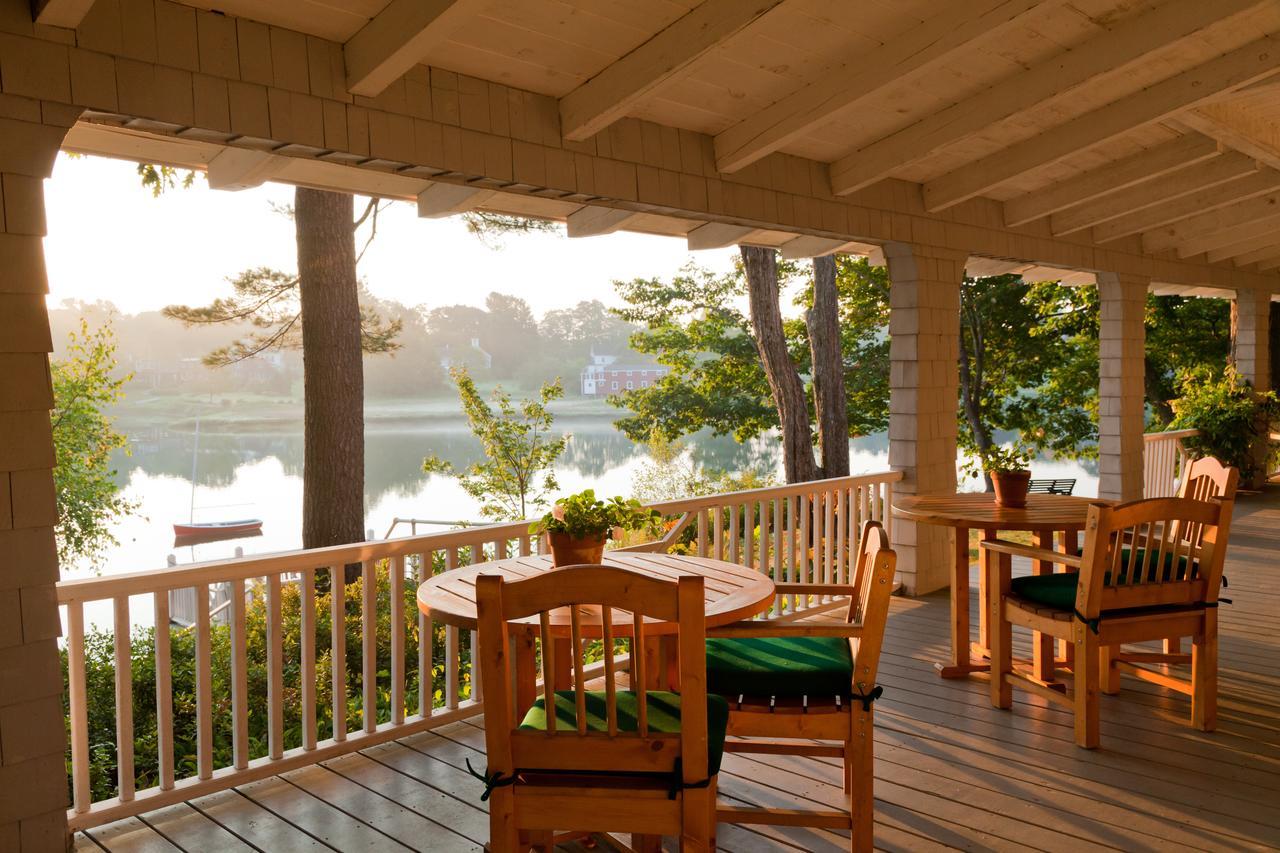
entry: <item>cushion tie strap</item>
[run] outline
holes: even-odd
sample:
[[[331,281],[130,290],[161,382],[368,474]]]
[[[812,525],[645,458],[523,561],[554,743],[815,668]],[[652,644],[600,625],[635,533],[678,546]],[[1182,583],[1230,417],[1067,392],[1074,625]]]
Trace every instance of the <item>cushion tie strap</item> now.
[[[503,777],[501,773],[495,772],[491,775],[482,774],[474,769],[468,759],[465,759],[466,767],[469,774],[484,783],[485,789],[480,798],[481,803],[487,801],[490,797],[494,789],[513,785],[516,781],[518,774]]]
[[[850,698],[860,701],[865,712],[869,712],[873,703],[883,695],[883,687],[877,684],[871,691],[867,692],[865,686],[862,682],[858,682],[858,687],[860,692],[851,694]]]
[[[675,800],[680,790],[707,788],[711,782],[711,776],[698,781],[688,782],[683,781],[682,762],[681,758],[676,758],[670,778],[668,800]]]
[[[1102,617],[1088,618],[1077,609],[1079,608],[1073,608],[1075,618],[1086,624],[1095,635],[1099,633]]]

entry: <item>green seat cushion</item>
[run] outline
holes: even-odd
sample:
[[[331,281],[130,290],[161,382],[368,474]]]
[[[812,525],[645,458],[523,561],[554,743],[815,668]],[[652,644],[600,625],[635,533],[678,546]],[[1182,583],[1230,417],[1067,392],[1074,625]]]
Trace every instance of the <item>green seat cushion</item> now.
[[[675,734],[681,731],[681,695],[663,691],[648,691],[647,696],[647,721],[650,732]],[[730,707],[720,695],[707,694],[708,757],[709,774],[714,776],[719,770],[723,754]],[[586,726],[589,731],[608,732],[606,695],[605,691],[587,691],[585,695]],[[619,731],[638,732],[638,697],[634,691],[616,691],[617,723]],[[577,728],[576,702],[574,690],[555,692],[557,729],[566,731]],[[548,725],[544,698],[538,698],[520,723],[520,729],[545,731]]]
[[[852,685],[853,665],[848,639],[839,637],[765,637],[736,639],[718,638],[707,640],[707,675],[708,691],[735,698],[739,696],[812,697],[848,696]]]
[[[1020,598],[1044,606],[1062,610],[1073,610],[1075,606],[1078,572],[1065,572],[1045,575],[1017,577],[1011,580],[1011,591]],[[1127,580],[1128,568],[1131,561],[1139,565],[1144,562],[1145,549],[1138,549],[1132,553],[1126,547],[1121,554],[1121,573],[1118,583],[1124,584]],[[1174,576],[1174,559],[1172,554],[1165,554],[1162,580],[1171,580]],[[1187,556],[1179,555],[1177,562],[1177,580],[1185,579],[1187,570]],[[1156,560],[1155,557],[1146,569],[1146,581],[1155,581],[1157,569]],[[1105,583],[1111,584],[1110,575],[1108,571]]]

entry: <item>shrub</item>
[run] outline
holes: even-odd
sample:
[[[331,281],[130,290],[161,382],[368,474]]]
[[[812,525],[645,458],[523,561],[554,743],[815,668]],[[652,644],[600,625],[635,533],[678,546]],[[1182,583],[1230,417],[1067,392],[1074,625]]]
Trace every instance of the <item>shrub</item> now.
[[[1169,425],[1169,430],[1198,429],[1202,435],[1184,440],[1184,445],[1193,457],[1213,456],[1240,469],[1242,479],[1249,480],[1258,473],[1259,461],[1252,451],[1256,441],[1270,432],[1270,424],[1280,416],[1280,402],[1274,392],[1257,393],[1232,367],[1217,375],[1206,366],[1185,371],[1179,375],[1178,385],[1181,396],[1171,403],[1175,417]]]

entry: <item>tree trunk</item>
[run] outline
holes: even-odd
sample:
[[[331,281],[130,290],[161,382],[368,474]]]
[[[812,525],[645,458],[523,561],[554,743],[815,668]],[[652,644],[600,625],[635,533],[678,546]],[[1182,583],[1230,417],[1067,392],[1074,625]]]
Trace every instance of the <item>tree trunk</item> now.
[[[750,312],[756,346],[764,367],[781,425],[785,475],[788,484],[816,479],[817,473],[813,450],[806,396],[799,376],[786,345],[779,303],[779,287],[775,250],[767,248],[741,246],[740,250],[744,261],[750,305]]]
[[[813,258],[814,282],[813,306],[805,317],[810,343],[816,415],[822,463],[819,475],[828,478],[849,475],[849,456],[847,402],[844,384],[844,365],[841,346],[835,258],[831,256]]]
[[[353,224],[353,196],[298,187],[295,197],[295,210],[304,368],[304,440],[303,547],[309,549],[363,541],[364,499],[363,370]],[[346,579],[350,583],[359,573],[359,566],[347,566]]]
[[[962,410],[969,424],[977,451],[986,452],[994,444],[981,416],[982,378],[984,362],[981,331],[976,320],[967,329],[963,311],[959,339],[960,349],[959,372]],[[991,492],[993,487],[990,475],[984,469],[982,474],[987,492]],[[970,346],[966,331],[973,335],[974,345]]]

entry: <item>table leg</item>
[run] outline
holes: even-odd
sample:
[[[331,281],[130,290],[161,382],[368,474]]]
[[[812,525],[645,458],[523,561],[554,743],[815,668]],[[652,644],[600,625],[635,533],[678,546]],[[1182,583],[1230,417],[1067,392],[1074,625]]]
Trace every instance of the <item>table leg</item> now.
[[[990,647],[990,630],[988,622],[989,615],[988,610],[988,576],[985,560],[990,560],[993,556],[979,548],[979,643],[985,656]],[[996,529],[984,529],[982,539],[997,539],[1000,532]]]
[[[951,631],[952,655],[949,665],[935,665],[943,678],[957,678],[966,676],[972,672],[987,671],[990,667],[984,663],[975,663],[971,655],[970,642],[970,596],[969,529],[958,527],[955,531],[955,555],[951,585]],[[980,637],[985,641],[981,628],[985,623],[985,614],[980,619]]]
[[[1074,556],[1079,556],[1081,552],[1079,537],[1082,528],[1067,528],[1062,531],[1062,553]],[[1064,640],[1060,642],[1061,656],[1064,666],[1069,669],[1073,666],[1075,646],[1072,642]]]
[[[1039,632],[1033,632],[1033,669],[1034,677],[1046,683],[1055,681],[1055,641],[1053,637]],[[1032,533],[1032,546],[1039,548],[1053,549],[1055,533],[1051,530],[1037,530]],[[1046,560],[1034,560],[1032,566],[1033,575],[1038,576],[1053,574],[1054,564]]]

